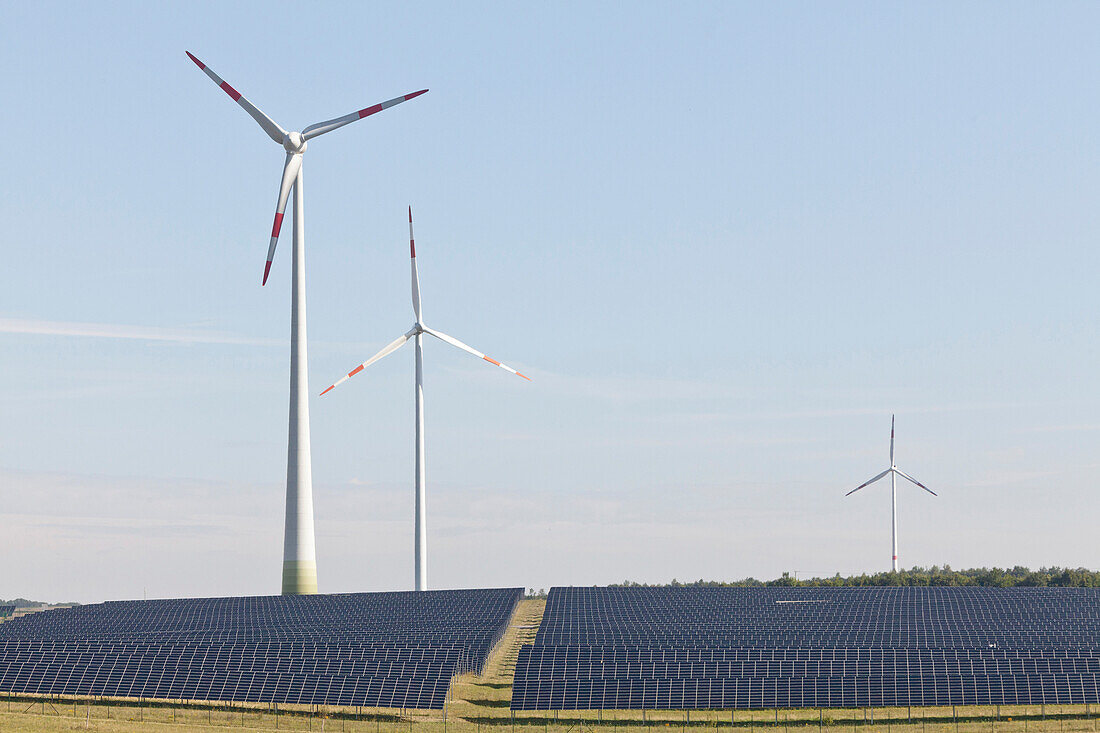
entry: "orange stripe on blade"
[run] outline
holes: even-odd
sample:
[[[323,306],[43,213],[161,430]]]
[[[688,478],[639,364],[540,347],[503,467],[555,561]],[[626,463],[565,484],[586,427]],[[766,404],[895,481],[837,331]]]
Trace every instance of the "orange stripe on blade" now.
[[[364,369],[364,365],[360,365],[348,373],[348,377],[351,377],[355,375]]]
[[[320,396],[322,396],[333,389],[334,389],[335,385],[332,385],[329,387],[321,393],[320,392]]]
[[[487,356],[483,356],[482,358],[487,361],[498,366],[502,366],[499,362]]]

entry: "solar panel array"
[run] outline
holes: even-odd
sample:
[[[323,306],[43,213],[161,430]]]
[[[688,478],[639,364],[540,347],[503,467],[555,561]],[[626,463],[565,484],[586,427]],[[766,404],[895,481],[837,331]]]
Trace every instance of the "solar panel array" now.
[[[20,694],[93,696],[442,709],[453,675],[469,671],[479,672],[507,625],[523,589],[501,589],[111,602],[35,613],[0,625],[0,691]]]
[[[521,648],[513,688],[513,710],[587,709],[739,709],[956,705],[1100,703],[1100,589],[928,587],[880,588],[552,588],[535,644]]]

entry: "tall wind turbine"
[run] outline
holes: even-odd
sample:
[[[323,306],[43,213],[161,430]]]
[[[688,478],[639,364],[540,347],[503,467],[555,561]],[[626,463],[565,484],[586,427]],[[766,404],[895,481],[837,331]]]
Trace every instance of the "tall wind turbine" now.
[[[366,367],[395,351],[411,338],[415,339],[415,404],[416,408],[415,431],[416,440],[415,455],[415,586],[417,591],[427,590],[427,567],[425,465],[422,336],[426,333],[529,381],[530,378],[452,337],[428,327],[423,323],[411,208],[409,214],[410,247],[412,278],[412,300],[415,322],[410,330],[390,343],[366,361],[360,364],[320,394],[325,394],[360,372]]]
[[[289,194],[294,191],[291,333],[291,371],[286,504],[282,594],[311,594],[317,592],[317,582],[312,493],[308,395],[304,244],[304,218],[302,160],[309,140],[423,94],[427,89],[404,95],[340,117],[306,127],[300,132],[287,132],[188,51],[187,56],[255,120],[273,141],[283,146],[286,155],[262,283],[266,284],[274,255]]]
[[[890,467],[886,470],[844,495],[848,496],[879,480],[889,474],[891,479],[892,525],[892,567],[894,572],[898,572],[897,512],[896,501],[896,476],[900,476],[935,496],[939,495],[912,477],[897,468],[894,458],[894,414],[891,419],[890,454]]]

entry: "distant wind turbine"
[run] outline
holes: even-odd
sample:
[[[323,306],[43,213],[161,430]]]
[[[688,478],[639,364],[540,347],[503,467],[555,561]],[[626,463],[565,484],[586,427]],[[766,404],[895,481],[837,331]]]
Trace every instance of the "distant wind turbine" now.
[[[308,400],[308,384],[304,255],[304,211],[302,161],[309,140],[425,93],[427,89],[404,95],[340,117],[306,127],[301,132],[285,130],[255,106],[188,51],[187,56],[219,87],[244,109],[274,141],[282,146],[286,155],[262,283],[266,285],[290,192],[294,191],[291,350],[291,370],[287,480],[282,594],[310,594],[318,592],[314,533]]]
[[[897,523],[896,486],[896,476],[900,476],[935,496],[939,495],[912,477],[897,468],[894,459],[894,414],[891,419],[890,454],[890,467],[844,495],[848,496],[874,483],[889,474],[891,478],[892,524],[892,566],[894,573],[899,571],[898,556]]]
[[[411,338],[415,338],[415,398],[416,408],[415,431],[416,440],[415,459],[415,590],[427,590],[427,563],[426,518],[424,418],[423,387],[423,362],[422,335],[426,333],[529,381],[529,377],[448,335],[430,328],[423,324],[411,208],[409,214],[410,247],[412,278],[412,302],[416,322],[410,330],[390,343],[366,361],[357,366],[320,394],[324,395],[360,372],[366,367],[395,351]]]

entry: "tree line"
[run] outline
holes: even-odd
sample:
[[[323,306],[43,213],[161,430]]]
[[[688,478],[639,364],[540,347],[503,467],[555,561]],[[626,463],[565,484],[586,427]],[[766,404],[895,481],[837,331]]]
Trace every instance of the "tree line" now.
[[[752,578],[730,581],[699,580],[682,582],[674,579],[667,583],[639,583],[628,580],[611,585],[614,587],[842,587],[946,586],[1007,587],[1100,587],[1100,573],[1083,568],[1046,567],[1035,570],[1020,566],[1009,569],[995,568],[977,568],[958,570],[946,566],[916,567],[902,571],[842,576],[838,573],[832,577],[800,579],[789,573],[783,573],[781,577],[771,580],[760,580]]]

